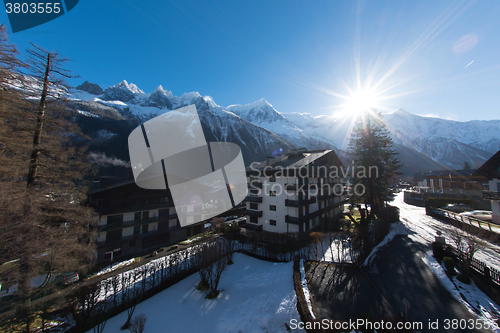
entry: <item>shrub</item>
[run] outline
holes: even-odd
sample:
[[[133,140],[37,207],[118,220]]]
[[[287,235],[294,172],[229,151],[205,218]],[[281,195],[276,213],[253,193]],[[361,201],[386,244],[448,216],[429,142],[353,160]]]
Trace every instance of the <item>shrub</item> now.
[[[398,207],[392,206],[387,205],[387,206],[380,209],[378,216],[379,218],[384,220],[387,222],[391,223],[400,221],[400,211]]]
[[[443,259],[444,265],[446,269],[448,275],[451,276],[455,275],[455,264],[453,258],[446,256]]]
[[[433,255],[436,260],[440,261],[443,259],[444,255],[444,251],[443,244],[435,242],[433,242],[432,245]]]

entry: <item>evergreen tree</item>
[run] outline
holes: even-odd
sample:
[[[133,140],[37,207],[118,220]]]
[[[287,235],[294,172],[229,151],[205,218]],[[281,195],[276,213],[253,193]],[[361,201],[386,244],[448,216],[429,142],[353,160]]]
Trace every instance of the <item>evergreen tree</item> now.
[[[68,74],[61,68],[65,61],[56,54],[34,47],[28,51],[29,60],[25,66],[17,60],[15,49],[9,44],[3,28],[0,39],[0,149],[0,190],[2,194],[0,200],[0,263],[16,260],[17,269],[10,276],[18,285],[18,317],[24,319],[28,333],[32,316],[31,299],[46,286],[54,271],[76,270],[93,257],[93,237],[90,226],[94,221],[93,212],[86,204],[86,190],[82,185],[82,179],[89,171],[83,150],[74,148],[70,139],[80,131],[73,121],[73,113],[67,107],[62,97],[68,92],[63,80]],[[41,274],[45,275],[45,282],[37,289],[30,288],[30,278]],[[23,74],[18,68],[27,68]]]
[[[358,194],[363,189],[364,193],[355,199],[360,202],[371,206],[370,213],[364,220],[369,220],[380,211],[387,199],[387,197],[392,195],[389,185],[395,182],[395,178],[398,174],[397,172],[401,167],[400,161],[397,158],[397,154],[394,149],[392,139],[380,113],[370,111],[363,114],[360,118],[354,129],[349,145],[348,152],[356,168],[354,186],[358,185],[357,190]]]

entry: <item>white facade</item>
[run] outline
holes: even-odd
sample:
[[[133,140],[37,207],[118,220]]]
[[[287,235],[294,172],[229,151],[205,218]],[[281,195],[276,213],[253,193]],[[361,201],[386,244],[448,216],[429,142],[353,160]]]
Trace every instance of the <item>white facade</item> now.
[[[494,223],[499,224],[500,224],[500,200],[491,200],[492,212],[492,218]],[[500,191],[500,179],[494,178],[494,179],[489,181],[489,190],[495,192],[499,193]]]
[[[324,171],[321,175],[313,172],[301,174],[297,171],[301,168],[306,171],[313,167],[297,159],[295,154],[293,162],[300,163],[300,167],[280,173],[278,167],[269,167],[266,163],[267,172],[260,172],[248,171],[249,195],[246,200],[247,226],[251,229],[279,233],[288,233],[307,232],[319,226],[321,221],[328,217],[332,217],[343,211],[343,202],[344,188],[342,179],[330,177],[330,173]],[[311,159],[311,164],[316,160],[323,158],[322,162],[327,164],[334,155],[333,151],[326,151],[322,153],[313,152],[318,155],[315,159]],[[318,168],[326,169],[332,165],[325,165],[320,162]],[[286,159],[277,158],[278,163]],[[311,156],[305,153],[304,158]]]

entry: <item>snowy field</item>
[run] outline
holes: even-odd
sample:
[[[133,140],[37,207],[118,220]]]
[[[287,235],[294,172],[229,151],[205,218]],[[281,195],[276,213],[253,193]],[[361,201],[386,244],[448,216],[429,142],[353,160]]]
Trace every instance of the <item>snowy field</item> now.
[[[206,291],[200,291],[196,289],[199,278],[199,274],[194,274],[147,300],[137,305],[134,315],[147,314],[146,332],[278,332],[288,332],[284,323],[289,323],[291,319],[301,320],[297,311],[296,300],[292,277],[293,263],[272,263],[256,259],[236,252],[233,258],[234,264],[227,267],[222,275],[219,287],[222,291],[217,298],[213,300],[205,299]],[[108,320],[104,333],[119,333],[124,332],[120,328],[125,323],[127,314],[124,312]]]

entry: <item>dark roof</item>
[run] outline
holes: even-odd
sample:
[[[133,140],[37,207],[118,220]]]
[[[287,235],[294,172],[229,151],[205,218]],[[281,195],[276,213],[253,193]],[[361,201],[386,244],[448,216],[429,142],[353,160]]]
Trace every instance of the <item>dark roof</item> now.
[[[468,169],[464,170],[439,170],[431,171],[426,174],[426,177],[433,176],[443,176],[450,177],[448,176],[462,177],[466,177],[473,176],[476,171],[476,169]]]
[[[269,158],[265,161],[258,163],[252,163],[251,167],[247,168],[247,170],[257,170],[264,169],[267,165],[271,168],[283,168],[292,169],[304,167],[310,164],[324,156],[331,153],[336,156],[334,150],[316,150],[312,151],[301,151],[285,155]]]
[[[110,182],[105,185],[99,181],[98,185],[93,185],[89,191],[88,190],[88,194],[93,194],[108,190],[114,188],[135,183],[134,179],[128,179],[126,180],[118,181],[114,182],[116,183]]]
[[[487,161],[476,171],[475,175],[481,175],[485,176],[489,179],[497,178],[500,179],[500,150],[495,154]]]

